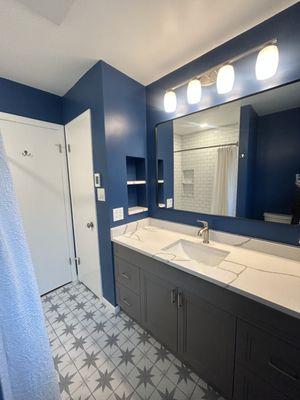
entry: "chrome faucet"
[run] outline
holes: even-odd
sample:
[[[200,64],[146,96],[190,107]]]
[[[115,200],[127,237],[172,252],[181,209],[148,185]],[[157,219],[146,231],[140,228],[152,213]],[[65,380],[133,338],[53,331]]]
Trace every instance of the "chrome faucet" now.
[[[198,231],[198,236],[202,237],[203,235],[203,242],[204,244],[208,244],[209,242],[209,229],[208,222],[206,221],[201,220],[197,220],[197,222],[201,223],[203,227]]]

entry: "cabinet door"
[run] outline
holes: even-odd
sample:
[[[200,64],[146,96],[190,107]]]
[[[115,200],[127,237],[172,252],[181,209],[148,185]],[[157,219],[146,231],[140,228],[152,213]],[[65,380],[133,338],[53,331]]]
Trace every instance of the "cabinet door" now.
[[[184,290],[180,299],[181,290],[179,294],[179,352],[184,359],[191,365],[200,376],[224,395],[228,399],[232,398],[233,382],[234,355],[235,337],[235,317],[228,313],[211,305],[194,293]]]
[[[280,393],[263,380],[256,375],[248,371],[238,364],[236,366],[235,380],[234,391],[234,400],[289,400],[285,395]]]
[[[142,288],[141,292],[142,312],[142,321],[144,326],[158,339],[169,348],[177,353],[178,324],[177,307],[177,290],[171,282],[157,277],[157,276],[141,270],[141,280]]]

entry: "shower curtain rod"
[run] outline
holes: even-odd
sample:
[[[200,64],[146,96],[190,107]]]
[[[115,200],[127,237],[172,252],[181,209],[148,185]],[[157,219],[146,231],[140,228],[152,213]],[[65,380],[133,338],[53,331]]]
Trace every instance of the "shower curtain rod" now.
[[[214,148],[224,147],[231,146],[238,146],[239,144],[238,140],[237,142],[229,143],[225,144],[215,145],[201,147],[193,148],[178,150],[174,151],[174,153],[186,152],[187,151],[198,150]]]

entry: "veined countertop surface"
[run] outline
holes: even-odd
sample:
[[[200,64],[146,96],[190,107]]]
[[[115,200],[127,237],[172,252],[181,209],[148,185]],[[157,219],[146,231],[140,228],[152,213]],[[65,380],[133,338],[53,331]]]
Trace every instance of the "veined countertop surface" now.
[[[245,238],[240,242],[232,245],[211,240],[207,247],[229,252],[222,262],[216,266],[209,266],[178,254],[172,254],[171,249],[164,249],[181,239],[196,244],[203,245],[203,239],[195,235],[197,228],[193,228],[194,235],[163,228],[145,223],[133,223],[112,229],[112,241],[188,273],[239,293],[295,317],[300,318],[300,262],[295,259],[286,258],[248,249],[241,246],[250,239]]]

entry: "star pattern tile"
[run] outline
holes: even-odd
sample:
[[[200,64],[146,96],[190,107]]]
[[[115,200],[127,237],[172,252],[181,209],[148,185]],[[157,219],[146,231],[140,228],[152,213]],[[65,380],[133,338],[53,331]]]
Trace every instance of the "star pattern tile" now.
[[[120,361],[119,365],[123,363],[127,366],[127,364],[132,363],[130,364],[135,365],[133,359],[135,357],[133,353],[134,351],[134,349],[129,350],[128,347],[125,351],[121,349],[121,355],[119,356],[120,360]]]
[[[113,389],[111,385],[111,381],[112,381],[115,379],[112,377],[113,371],[110,372],[106,369],[104,373],[100,371],[99,372],[99,378],[95,380],[99,383],[98,384],[95,389],[95,391],[100,388],[101,388],[102,392],[104,391],[107,386],[110,390],[114,390]]]
[[[153,367],[147,369],[144,365],[144,367],[143,369],[137,368],[139,372],[139,374],[137,377],[137,378],[139,381],[137,387],[141,386],[139,385],[143,385],[146,387],[148,384],[154,386],[152,379],[154,376],[152,373],[152,369]]]
[[[180,384],[181,381],[183,381],[186,383],[190,380],[194,382],[194,380],[191,374],[191,370],[186,366],[183,364],[181,364],[175,367],[177,367],[176,375],[178,375],[178,380],[177,384]]]
[[[112,314],[107,306],[82,284],[78,282],[74,282],[56,290],[47,295],[42,297],[46,325],[53,354],[53,361],[57,373],[60,392],[63,400],[204,400],[224,400],[213,388],[209,386],[165,348],[153,339],[151,335],[130,318],[122,312],[117,315]]]

